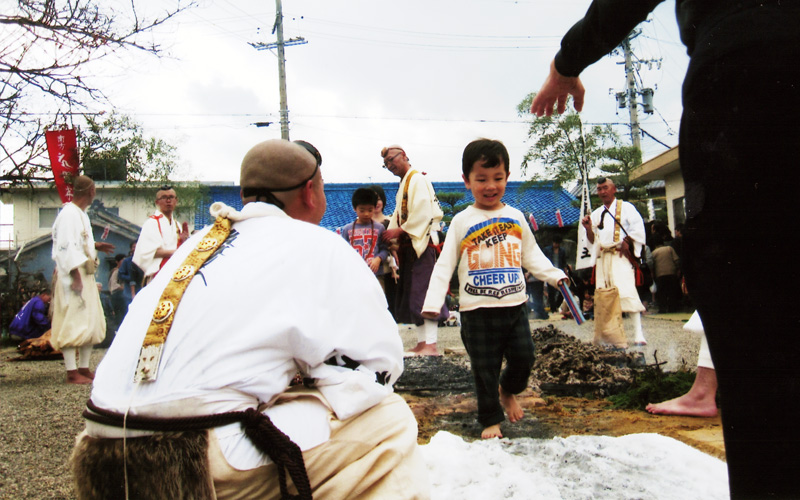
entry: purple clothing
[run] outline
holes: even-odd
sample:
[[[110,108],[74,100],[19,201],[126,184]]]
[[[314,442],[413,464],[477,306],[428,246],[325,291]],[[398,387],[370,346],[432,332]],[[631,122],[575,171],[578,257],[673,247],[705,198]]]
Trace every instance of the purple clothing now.
[[[10,334],[14,336],[26,339],[38,338],[47,331],[51,327],[48,315],[48,305],[42,301],[42,300],[37,294],[27,302],[17,314],[10,324],[9,329]]]
[[[421,313],[433,269],[436,263],[436,250],[429,245],[419,258],[410,243],[407,239],[400,247],[398,254],[400,261],[399,269],[400,278],[397,285],[396,299],[396,322],[402,323],[422,325],[425,319]],[[449,311],[446,305],[442,305],[438,319],[440,321],[446,320],[449,316]]]
[[[388,256],[388,249],[381,236],[385,229],[383,224],[372,222],[368,224],[359,224],[355,221],[342,227],[341,235],[362,257],[367,262],[374,257],[379,257],[382,263],[385,262]],[[381,265],[375,275],[384,275],[383,266]]]

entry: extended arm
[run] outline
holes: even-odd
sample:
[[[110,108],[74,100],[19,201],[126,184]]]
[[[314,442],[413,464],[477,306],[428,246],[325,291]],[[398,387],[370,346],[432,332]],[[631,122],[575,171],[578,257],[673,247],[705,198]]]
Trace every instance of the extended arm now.
[[[559,114],[565,112],[568,96],[572,94],[576,111],[581,111],[584,101],[584,88],[578,76],[584,69],[598,60],[619,45],[636,25],[645,20],[647,16],[662,0],[594,0],[587,11],[586,15],[569,30],[562,40],[561,48],[550,65],[550,71],[542,87],[532,102],[531,112],[539,116],[552,115],[555,104]]]

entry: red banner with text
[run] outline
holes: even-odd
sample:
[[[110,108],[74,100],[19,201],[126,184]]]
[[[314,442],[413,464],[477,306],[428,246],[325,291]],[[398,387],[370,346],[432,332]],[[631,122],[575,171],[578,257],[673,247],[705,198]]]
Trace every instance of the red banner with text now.
[[[65,130],[47,131],[45,135],[48,151],[56,185],[59,195],[63,203],[71,201],[73,196],[73,184],[74,178],[78,176],[79,156],[77,145],[76,131],[73,129],[63,129]]]

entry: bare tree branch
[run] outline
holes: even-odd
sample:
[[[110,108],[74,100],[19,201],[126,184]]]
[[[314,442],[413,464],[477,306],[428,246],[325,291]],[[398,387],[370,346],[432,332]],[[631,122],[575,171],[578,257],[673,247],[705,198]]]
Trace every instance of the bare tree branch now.
[[[43,131],[65,117],[63,110],[84,112],[94,103],[108,101],[102,90],[93,84],[91,66],[104,58],[130,50],[142,52],[157,57],[163,56],[163,47],[145,37],[186,10],[195,6],[195,0],[178,0],[174,7],[166,9],[156,16],[140,17],[133,0],[129,3],[98,0],[17,0],[16,8],[0,13],[0,135],[4,157],[0,157],[0,182],[18,182],[34,176],[48,168]],[[57,117],[46,124],[39,118],[48,114]]]

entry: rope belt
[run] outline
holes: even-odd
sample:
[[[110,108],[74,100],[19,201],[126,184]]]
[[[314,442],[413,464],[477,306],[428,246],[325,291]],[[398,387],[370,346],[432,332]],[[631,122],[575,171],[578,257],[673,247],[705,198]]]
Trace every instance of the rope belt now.
[[[240,422],[245,433],[258,450],[267,455],[277,466],[282,499],[303,500],[312,500],[311,489],[301,450],[294,442],[274,425],[268,416],[252,408],[242,411],[237,411],[194,417],[150,417],[125,414],[97,407],[90,399],[83,413],[84,418],[97,423],[114,427],[163,432],[171,432],[203,430]],[[299,494],[289,495],[286,479],[287,470]]]

